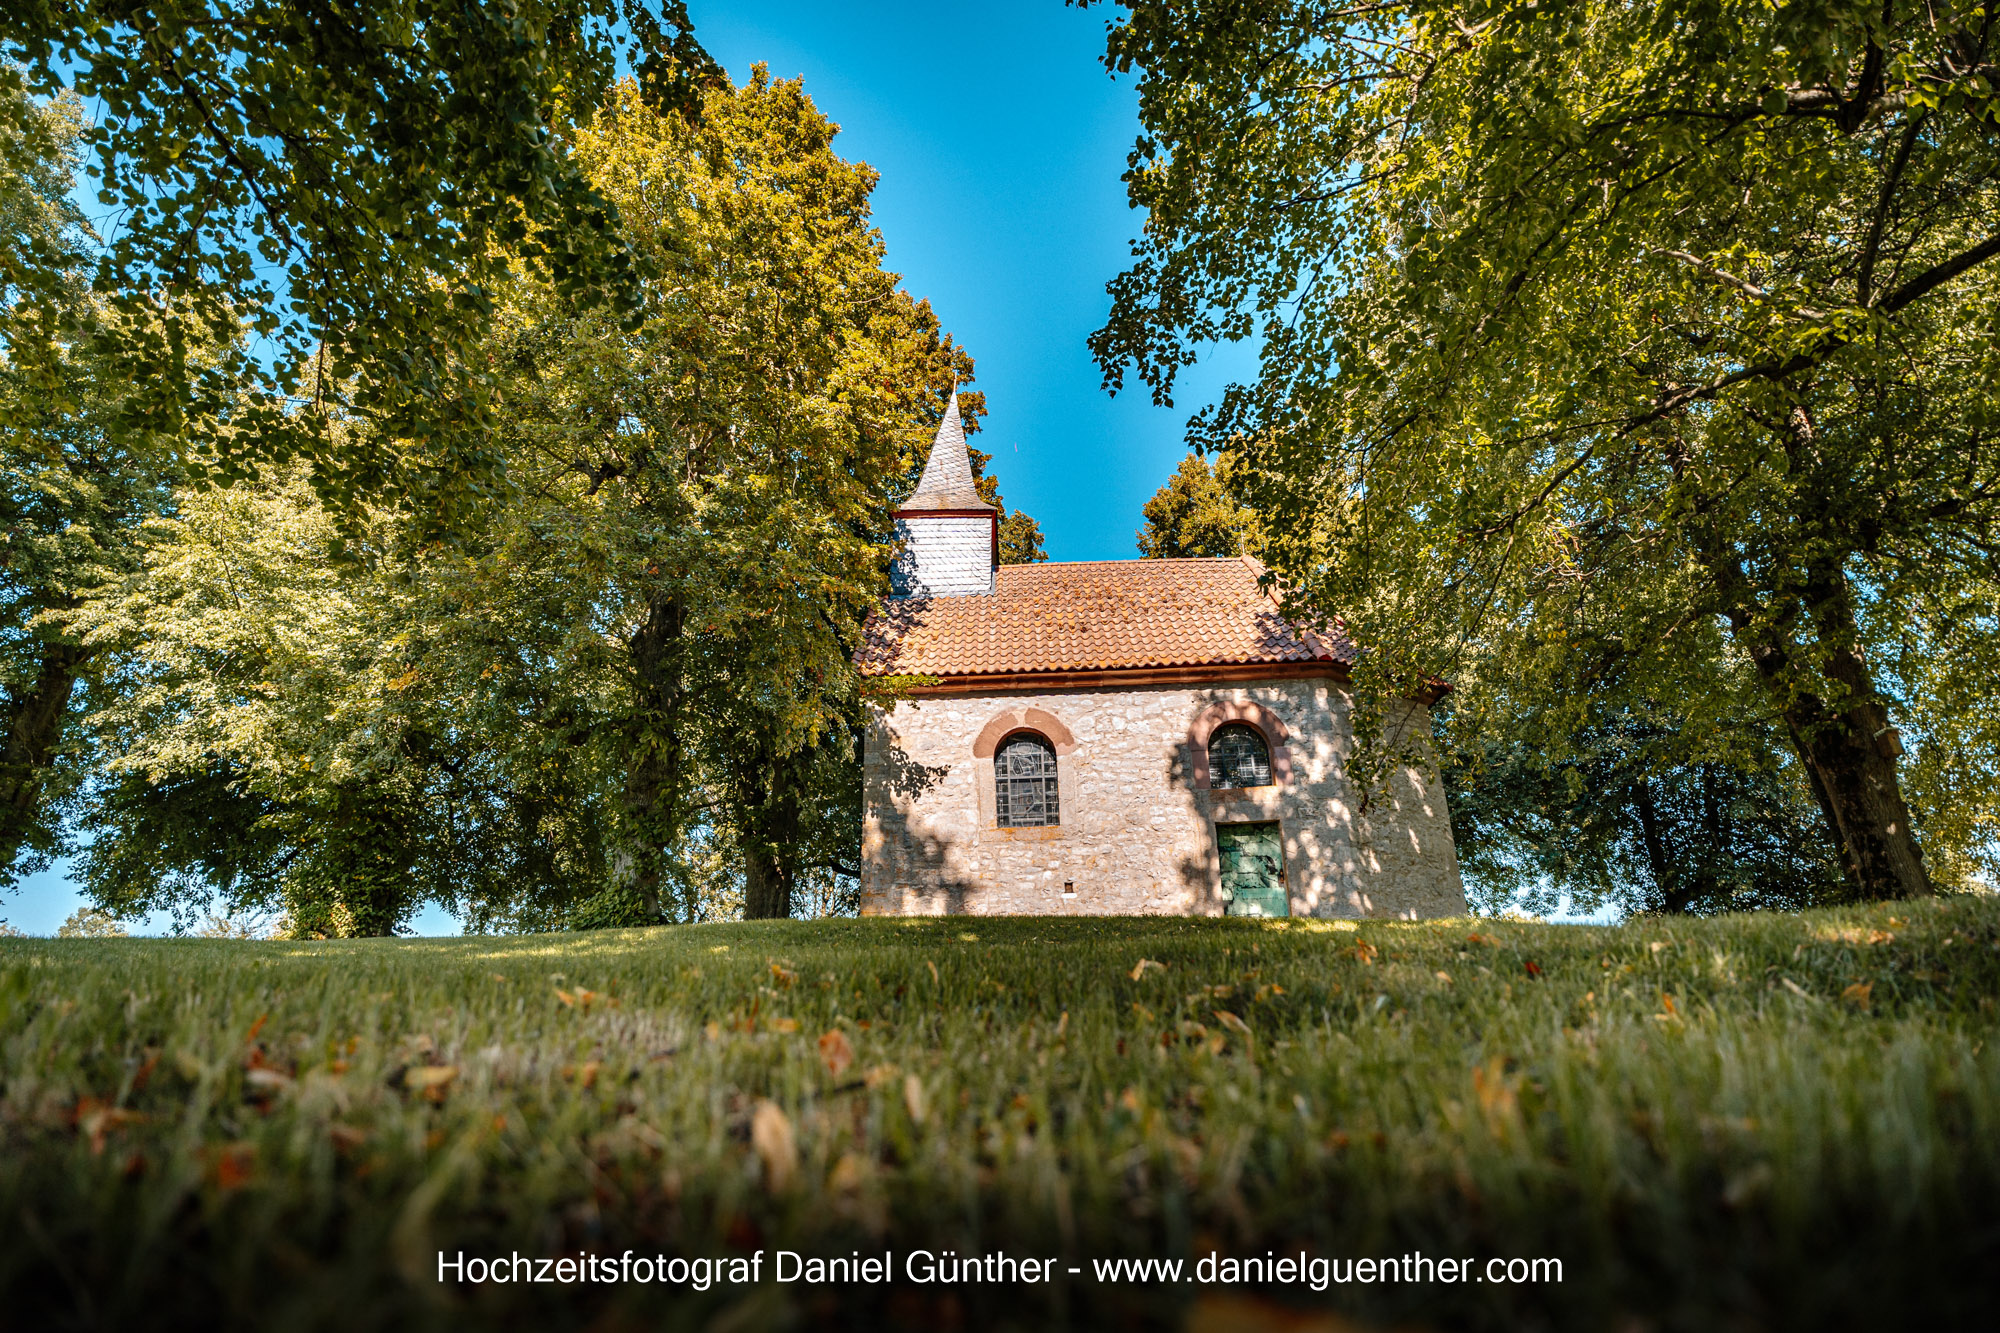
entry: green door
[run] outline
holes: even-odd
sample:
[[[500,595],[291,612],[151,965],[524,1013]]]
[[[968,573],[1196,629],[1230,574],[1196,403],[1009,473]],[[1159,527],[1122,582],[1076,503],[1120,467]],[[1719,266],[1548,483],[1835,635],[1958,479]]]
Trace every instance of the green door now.
[[[1228,915],[1282,917],[1290,915],[1279,826],[1274,823],[1255,824],[1223,824],[1217,826],[1222,886]]]

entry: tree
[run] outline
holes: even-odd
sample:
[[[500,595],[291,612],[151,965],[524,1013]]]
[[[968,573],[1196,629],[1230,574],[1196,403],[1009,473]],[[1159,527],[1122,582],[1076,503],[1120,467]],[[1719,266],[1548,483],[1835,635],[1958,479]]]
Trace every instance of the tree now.
[[[485,448],[491,385],[472,350],[488,326],[494,291],[515,263],[528,262],[569,295],[600,297],[628,316],[636,312],[638,278],[611,204],[588,184],[556,127],[599,106],[622,59],[630,61],[659,106],[687,111],[713,70],[677,0],[524,0],[503,6],[388,0],[335,7],[292,0],[174,0],[137,7],[118,0],[19,0],[1,20],[0,135],[32,143],[38,130],[21,92],[70,92],[103,111],[88,132],[100,202],[119,211],[119,226],[94,259],[93,283],[109,308],[93,342],[134,391],[120,403],[119,428],[200,438],[210,475],[226,481],[263,462],[313,458],[313,482],[331,497],[370,493],[432,503],[445,518],[492,482],[497,461]],[[57,245],[0,251],[0,337],[17,369],[47,371],[54,392],[56,347],[68,340],[68,255]],[[360,435],[333,429],[351,414],[380,428]],[[228,349],[207,364],[188,358],[191,345]]]
[[[1149,558],[1222,557],[1250,554],[1253,548],[1253,515],[1237,501],[1201,454],[1191,453],[1185,457],[1168,483],[1159,489],[1143,508],[1147,525],[1136,534],[1140,555]]]
[[[84,123],[73,96],[36,106],[9,87],[0,70],[1,131],[14,131],[0,164],[0,281],[17,300],[16,264],[41,264],[49,307],[62,312],[62,336],[51,342],[40,365],[27,366],[11,356],[0,361],[0,410],[16,427],[0,436],[0,720],[0,885],[44,867],[64,846],[59,810],[84,773],[76,726],[104,664],[101,650],[73,631],[67,618],[91,592],[135,567],[133,541],[140,523],[166,505],[178,468],[178,440],[107,428],[133,390],[91,337],[105,310],[88,289],[88,264],[94,238],[70,199]],[[204,349],[188,348],[190,364],[201,364]]]
[[[80,907],[58,928],[57,937],[84,939],[125,937],[128,933],[115,917],[108,913],[91,907]]]
[[[1512,683],[1546,703],[1558,752],[1590,710],[1667,705],[1693,729],[1724,710],[1714,687],[1683,670],[1689,638],[1719,624],[1789,738],[1856,894],[1879,898],[1930,891],[1897,765],[1906,732],[1924,766],[1990,774],[1990,760],[1960,766],[1961,719],[1898,686],[1947,643],[1967,669],[1994,676],[2000,355],[1993,17],[1982,5],[1822,0],[1775,9],[1734,0],[1349,7],[1278,0],[1139,4],[1111,33],[1110,65],[1139,71],[1144,134],[1127,181],[1148,227],[1093,346],[1113,387],[1130,368],[1163,399],[1203,338],[1261,336],[1261,374],[1196,419],[1193,441],[1240,458],[1271,563],[1302,615],[1340,615],[1371,652],[1358,669],[1378,694],[1441,676],[1477,692],[1497,663],[1541,657],[1546,673]],[[1985,852],[1960,842],[1932,866],[1975,864]],[[1980,836],[1962,823],[1932,820],[1931,838]]]
[[[616,207],[648,276],[636,326],[525,267],[513,274],[479,354],[498,386],[495,444],[511,484],[479,513],[473,539],[431,541],[418,517],[386,504],[343,515],[320,500],[305,464],[221,491],[184,490],[148,539],[145,567],[81,618],[92,640],[125,645],[121,703],[100,715],[111,779],[99,791],[88,873],[99,896],[128,912],[162,904],[162,894],[223,894],[235,910],[283,903],[291,933],[388,933],[429,897],[486,924],[538,927],[699,919],[733,897],[753,915],[787,915],[800,885],[820,898],[859,844],[857,728],[862,703],[851,659],[863,620],[887,592],[892,482],[937,427],[947,385],[973,369],[926,308],[896,288],[866,214],[873,173],[832,153],[833,128],[794,83],[771,82],[761,68],[745,88],[709,87],[699,122],[658,110],[627,84],[573,141],[587,177]],[[741,856],[732,885],[715,883],[722,855]]]

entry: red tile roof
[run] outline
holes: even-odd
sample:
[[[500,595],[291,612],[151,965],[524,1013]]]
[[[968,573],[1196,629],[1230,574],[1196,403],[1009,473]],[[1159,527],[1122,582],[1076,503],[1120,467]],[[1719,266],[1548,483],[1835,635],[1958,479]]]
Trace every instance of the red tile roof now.
[[[894,600],[871,618],[857,663],[864,675],[916,674],[949,677],[1216,665],[1352,663],[1355,651],[1343,636],[1319,636],[1292,626],[1280,616],[1275,602],[1257,590],[1261,567],[1244,558],[1101,561],[1002,566],[994,594]]]

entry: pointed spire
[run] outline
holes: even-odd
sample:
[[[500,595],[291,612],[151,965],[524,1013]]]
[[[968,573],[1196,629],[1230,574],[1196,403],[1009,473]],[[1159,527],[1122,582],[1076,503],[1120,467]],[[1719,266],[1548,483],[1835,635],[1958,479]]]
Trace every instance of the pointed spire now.
[[[936,435],[918,486],[903,506],[903,510],[963,510],[992,511],[994,507],[988,504],[979,496],[970,462],[955,382],[947,409]]]

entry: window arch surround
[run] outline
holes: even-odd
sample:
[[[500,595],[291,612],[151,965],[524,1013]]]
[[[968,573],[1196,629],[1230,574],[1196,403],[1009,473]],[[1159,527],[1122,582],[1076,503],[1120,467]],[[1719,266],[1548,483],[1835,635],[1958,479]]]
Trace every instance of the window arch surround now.
[[[1208,705],[1194,720],[1189,733],[1192,784],[1198,791],[1210,790],[1211,776],[1209,741],[1216,731],[1230,724],[1246,724],[1259,732],[1269,753],[1272,786],[1284,786],[1290,784],[1292,772],[1288,730],[1275,712],[1261,704],[1250,701],[1228,701]]]

